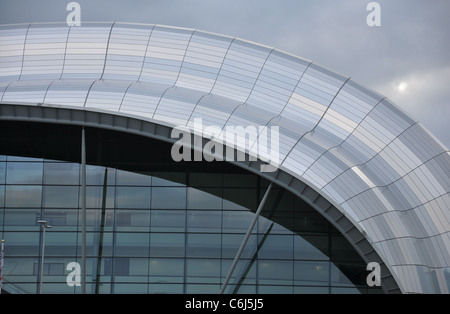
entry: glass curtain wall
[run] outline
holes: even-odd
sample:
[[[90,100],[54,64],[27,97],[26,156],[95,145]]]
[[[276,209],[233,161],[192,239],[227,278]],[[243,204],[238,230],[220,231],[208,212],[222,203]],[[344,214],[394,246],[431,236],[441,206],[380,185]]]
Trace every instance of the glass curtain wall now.
[[[110,131],[88,128],[86,132],[87,146],[87,293],[219,293],[234,258],[268,185],[267,180],[224,162],[201,162],[175,163],[170,158],[170,145],[147,138]],[[68,263],[81,261],[80,150],[80,128],[72,126],[2,122],[0,140],[0,220],[1,236],[5,241],[4,289],[12,293],[37,293],[41,268],[42,230],[37,221],[44,218],[53,229],[46,230],[42,293],[80,293],[82,288],[67,285]],[[286,190],[275,186],[272,190],[227,288],[227,293],[371,293],[382,291],[368,288],[365,281],[367,274],[366,265],[341,234],[307,204]]]

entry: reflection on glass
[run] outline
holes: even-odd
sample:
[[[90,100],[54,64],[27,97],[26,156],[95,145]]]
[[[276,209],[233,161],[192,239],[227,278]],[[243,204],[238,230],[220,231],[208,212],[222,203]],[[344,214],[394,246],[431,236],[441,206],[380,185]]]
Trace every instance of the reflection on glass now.
[[[330,271],[329,266],[329,262],[317,261],[294,261],[294,284],[299,285],[312,285],[316,286],[319,285],[329,285],[329,273]]]
[[[1,161],[0,159],[0,184],[5,184],[6,174],[6,163]]]
[[[224,209],[237,210],[255,210],[257,206],[256,203],[257,189],[237,188],[228,188],[223,190],[223,195],[224,199],[223,202]]]
[[[183,257],[185,254],[185,234],[179,233],[152,233],[150,237],[150,257]]]
[[[116,208],[150,208],[150,196],[151,194],[150,187],[116,187]]]
[[[41,207],[42,186],[17,186],[7,185],[5,192],[5,207]]]
[[[241,244],[244,238],[245,234],[223,234],[222,239],[222,258],[229,258],[233,259],[236,255]],[[245,246],[241,256],[243,258],[253,258],[257,250],[257,235],[251,235],[248,240],[246,246]]]
[[[294,258],[298,259],[309,260],[307,259],[316,260],[329,260],[329,240],[328,236],[324,235],[305,235],[301,237],[299,236],[294,236]]]
[[[136,256],[149,257],[149,234],[147,233],[133,232],[135,233],[127,233],[117,232],[115,240],[115,256]]]
[[[104,182],[105,168],[103,167],[88,165],[86,165],[86,184],[88,185],[92,185],[103,186]],[[107,185],[114,185],[115,183],[116,170],[114,169],[108,168],[107,175]]]
[[[133,230],[135,231],[143,229],[148,230],[149,221],[150,217],[150,213],[148,211],[138,210],[115,210],[115,221],[117,229],[122,231],[125,230]]]
[[[4,196],[5,191],[5,187],[4,185],[0,185],[0,207],[3,207],[5,203],[4,201],[5,197]]]
[[[187,223],[188,231],[193,232],[220,232],[222,224],[222,215],[221,211],[214,211],[210,210],[206,211],[201,211],[189,210],[187,214]]]
[[[255,215],[246,211],[237,211],[227,210],[223,212],[223,232],[228,233],[246,233]]]
[[[8,184],[42,184],[43,163],[35,163],[13,162],[7,162],[7,174],[6,179]],[[1,178],[1,172],[2,166],[0,166],[0,180]]]
[[[152,187],[152,208],[158,209],[158,208],[162,209],[166,208],[167,209],[182,209],[186,208],[186,188],[182,187]]]
[[[153,186],[182,186],[186,184],[186,175],[185,173],[173,172],[152,172],[153,178],[153,183],[152,181]]]
[[[186,216],[186,212],[182,210],[151,210],[151,232],[185,232]]]
[[[156,258],[152,258],[150,261],[149,276],[150,274],[150,283],[178,283],[183,282],[184,278],[184,260],[182,259]]]
[[[366,280],[368,273],[365,269],[367,265],[361,261],[362,262],[357,261],[353,262],[335,262],[331,263],[331,281],[333,285],[353,287],[354,285],[358,285],[367,287]]]
[[[188,188],[188,192],[187,197],[188,202],[187,204],[189,209],[220,209],[222,204],[222,200],[220,196],[221,194],[221,189],[208,188],[202,189],[197,189],[190,187],[192,188]]]
[[[188,259],[186,263],[186,267],[187,283],[220,283],[220,259]]]
[[[44,164],[44,184],[56,184],[75,185],[79,185],[79,168],[80,168],[78,164],[66,163],[52,163],[48,162]]]
[[[220,256],[221,238],[221,234],[197,234],[193,233],[188,235],[187,240],[187,257],[208,258],[219,258]]]
[[[292,261],[272,260],[266,260],[258,259],[258,276],[260,284],[292,285],[293,281],[293,268]]]
[[[25,208],[27,209],[19,208],[6,208],[4,216],[4,230],[13,231],[36,231],[37,229],[36,221],[36,217],[39,217],[41,210],[40,208]]]
[[[149,172],[137,173],[108,167],[106,190],[104,186],[105,167],[89,165],[87,179],[87,249],[89,268],[95,270],[92,278],[96,278],[97,263],[100,263],[98,292],[111,293],[125,292],[178,293],[218,293],[231,264],[254,217],[254,212],[267,186],[267,182],[252,175],[227,173],[209,174],[182,172]],[[363,279],[365,268],[359,257],[345,239],[304,202],[285,191],[274,189],[246,245],[230,282],[229,291],[239,293],[328,293],[337,287],[346,292],[365,291]],[[58,281],[65,282],[65,272],[61,273],[61,266],[76,259],[79,253],[80,212],[79,207],[79,165],[62,162],[41,162],[32,159],[25,161],[1,161],[0,173],[9,185],[0,185],[0,205],[6,205],[0,220],[8,243],[8,254],[15,256],[21,267],[37,268],[40,248],[40,233],[36,221],[44,216],[53,227],[47,238],[46,253],[49,258],[45,268],[48,278],[54,281],[47,291],[63,291]],[[20,278],[27,282],[19,285],[24,289],[35,289],[36,274],[27,275],[27,271],[17,271]]]
[[[293,235],[278,235],[270,234],[268,235],[264,234],[260,235],[258,240],[261,247],[258,252],[258,258],[271,258],[275,256],[281,259],[293,259]]]
[[[127,171],[117,170],[116,177],[116,184],[119,185],[143,186],[150,186],[151,184],[152,178],[150,175],[146,174],[135,173]]]
[[[44,186],[44,190],[43,203],[44,207],[50,207],[71,208],[78,208],[78,186]]]
[[[103,186],[86,186],[86,208],[97,208],[101,209],[103,205],[103,198],[104,194],[102,193],[106,192],[105,208],[114,208],[115,188],[108,186],[105,192]]]

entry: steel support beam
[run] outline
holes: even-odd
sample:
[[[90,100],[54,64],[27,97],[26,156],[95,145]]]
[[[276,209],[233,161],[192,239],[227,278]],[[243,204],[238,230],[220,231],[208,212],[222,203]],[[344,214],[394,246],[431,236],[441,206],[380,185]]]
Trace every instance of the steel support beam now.
[[[82,127],[81,148],[81,196],[82,218],[82,239],[81,262],[81,282],[82,294],[86,294],[86,156],[85,133],[85,129],[86,128]]]
[[[272,183],[270,183],[269,187],[268,187],[262,200],[260,203],[253,220],[249,227],[245,236],[231,266],[227,276],[222,286],[220,293],[223,294],[226,288],[234,270],[241,256],[247,242],[262,210],[272,187]]]

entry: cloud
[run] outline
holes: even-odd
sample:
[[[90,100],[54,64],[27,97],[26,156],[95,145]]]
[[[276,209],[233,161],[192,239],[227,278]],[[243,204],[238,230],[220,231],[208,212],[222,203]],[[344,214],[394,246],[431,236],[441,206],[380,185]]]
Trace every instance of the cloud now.
[[[131,0],[127,1],[111,0],[80,0],[82,21],[115,21],[170,25],[203,30],[242,38],[276,48],[310,60],[347,77],[388,97],[413,116],[418,118],[450,148],[448,117],[450,90],[445,83],[450,81],[448,76],[450,43],[448,14],[450,10],[450,0],[423,1],[419,0],[379,0],[381,8],[381,27],[369,27],[366,23],[367,12],[366,7],[370,1],[352,0],[226,0]],[[17,0],[13,1],[0,1],[0,23],[48,22],[53,21],[64,22],[68,13],[66,6],[69,1],[53,0]],[[400,95],[396,89],[401,82],[408,83],[408,88]]]
[[[411,117],[420,122],[427,128],[448,147],[450,142],[449,122],[450,112],[450,106],[448,86],[450,79],[450,65],[446,67],[439,67],[425,71],[413,71],[396,76],[382,84],[375,87],[380,93],[388,97],[407,112]],[[399,86],[403,83],[408,85],[403,91],[399,90]]]

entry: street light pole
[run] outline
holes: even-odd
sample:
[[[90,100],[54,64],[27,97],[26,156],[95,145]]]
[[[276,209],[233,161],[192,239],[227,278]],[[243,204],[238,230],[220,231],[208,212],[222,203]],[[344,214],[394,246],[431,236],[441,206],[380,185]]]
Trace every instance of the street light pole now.
[[[46,229],[49,229],[53,227],[49,225],[48,226],[47,221],[43,220],[38,220],[40,221],[36,221],[42,226],[43,230],[42,247],[41,266],[40,277],[39,294],[43,293],[42,292],[43,277],[44,265],[44,259],[45,241],[45,235]]]
[[[1,243],[0,260],[0,295],[1,293],[2,288],[3,272],[4,254],[4,240],[3,238]]]

